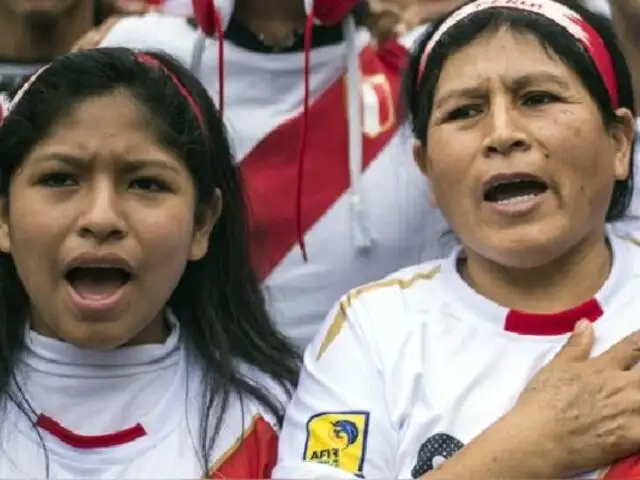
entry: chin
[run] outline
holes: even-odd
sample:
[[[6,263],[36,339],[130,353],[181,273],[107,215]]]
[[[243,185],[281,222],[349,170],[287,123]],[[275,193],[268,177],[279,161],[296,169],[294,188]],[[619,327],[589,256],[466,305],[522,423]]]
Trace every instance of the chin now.
[[[493,241],[486,242],[482,247],[472,249],[483,257],[503,267],[519,269],[532,269],[546,266],[560,258],[571,250],[573,244],[568,237],[560,235],[542,235],[538,234],[495,236]]]

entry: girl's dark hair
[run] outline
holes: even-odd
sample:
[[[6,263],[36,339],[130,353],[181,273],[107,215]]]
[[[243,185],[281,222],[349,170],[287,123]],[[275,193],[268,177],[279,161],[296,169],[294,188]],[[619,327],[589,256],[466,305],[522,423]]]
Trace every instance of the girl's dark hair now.
[[[199,205],[212,205],[216,188],[221,190],[223,201],[222,213],[210,236],[208,253],[201,261],[189,262],[181,279],[167,304],[177,316],[185,340],[200,362],[205,373],[200,447],[203,463],[206,467],[231,397],[235,394],[252,398],[261,404],[281,422],[285,407],[267,386],[255,383],[242,373],[239,363],[247,364],[271,376],[289,395],[298,379],[299,355],[271,323],[260,286],[249,260],[244,197],[239,172],[236,167],[222,121],[207,91],[189,71],[167,55],[150,52],[143,53],[159,64],[155,66],[139,61],[139,55],[126,48],[104,48],[69,54],[56,59],[37,78],[0,127],[0,197],[7,199],[12,177],[30,151],[78,102],[123,88],[145,109],[160,141],[182,158],[192,176]],[[24,330],[28,314],[29,302],[10,255],[2,254],[0,258],[0,397],[13,403],[25,413],[32,410],[20,388],[11,388],[15,378],[14,372],[24,346]],[[200,111],[204,129],[187,98],[179,85],[189,94]]]
[[[427,127],[432,112],[434,92],[444,63],[454,53],[485,33],[495,31],[504,26],[514,31],[533,35],[547,51],[555,53],[568,67],[575,71],[599,107],[605,126],[609,127],[619,121],[612,106],[608,90],[593,61],[584,48],[561,26],[541,15],[511,8],[493,8],[475,13],[451,27],[431,51],[422,77],[418,79],[419,66],[422,53],[433,34],[453,12],[440,19],[428,29],[417,44],[410,60],[404,82],[404,100],[410,115],[414,137],[426,146],[427,140]],[[594,28],[602,38],[611,56],[616,76],[620,106],[628,109],[636,116],[630,72],[624,56],[620,49],[610,20],[604,16],[596,14],[573,1],[555,0],[576,12]],[[633,150],[632,148],[629,175],[626,180],[616,181],[607,213],[606,221],[614,221],[623,217],[629,207],[633,192]]]

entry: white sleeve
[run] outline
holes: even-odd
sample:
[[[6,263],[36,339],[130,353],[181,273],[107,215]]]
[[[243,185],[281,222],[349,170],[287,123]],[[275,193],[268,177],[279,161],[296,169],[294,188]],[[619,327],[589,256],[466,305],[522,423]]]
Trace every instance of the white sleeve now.
[[[366,311],[347,295],[332,311],[320,332],[305,352],[303,368],[297,390],[287,410],[279,442],[278,462],[272,478],[396,478],[397,432],[392,423],[387,404],[387,394],[381,368],[372,344],[362,326],[367,324]]]

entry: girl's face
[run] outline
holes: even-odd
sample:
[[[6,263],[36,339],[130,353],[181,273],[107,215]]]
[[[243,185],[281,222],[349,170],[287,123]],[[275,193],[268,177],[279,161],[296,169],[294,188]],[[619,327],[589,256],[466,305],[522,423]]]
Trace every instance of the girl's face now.
[[[417,162],[431,181],[435,203],[439,206],[470,255],[476,255],[506,267],[528,268],[545,265],[559,257],[586,238],[602,239],[606,215],[615,181],[627,179],[633,135],[633,117],[627,109],[619,109],[620,123],[608,129],[604,126],[599,109],[576,73],[550,52],[545,50],[534,37],[501,29],[478,39],[454,54],[444,64],[434,96],[433,112],[427,128],[427,149],[418,144],[415,151]]]
[[[201,259],[207,252],[208,238],[220,208],[220,200],[195,224],[195,190],[189,171],[180,158],[159,143],[146,113],[126,91],[115,91],[82,102],[56,124],[49,134],[33,148],[11,181],[8,200],[0,227],[0,248],[11,255],[31,303],[31,324],[34,331],[87,348],[109,349],[126,344],[162,341],[166,335],[162,310],[179,281],[188,261]]]

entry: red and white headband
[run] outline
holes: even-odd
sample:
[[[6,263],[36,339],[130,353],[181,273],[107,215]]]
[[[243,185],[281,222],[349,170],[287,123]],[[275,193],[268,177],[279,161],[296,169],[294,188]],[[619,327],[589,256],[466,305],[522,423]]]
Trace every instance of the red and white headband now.
[[[420,60],[417,81],[419,85],[423,76],[429,55],[447,31],[464,19],[478,12],[493,8],[507,8],[536,13],[549,19],[562,27],[582,45],[591,57],[609,93],[613,109],[619,108],[619,97],[616,74],[612,58],[602,38],[595,29],[578,14],[566,6],[551,0],[477,0],[462,7],[447,18],[433,34],[426,46]]]
[[[11,100],[5,101],[4,97],[0,97],[0,126],[7,117],[24,95],[31,87],[40,75],[47,69],[49,65],[47,64],[35,72],[22,86],[16,93]]]
[[[202,129],[206,130],[205,120],[199,107],[190,93],[174,74],[157,60],[148,54],[141,53],[137,53],[136,58],[139,62],[152,68],[161,70],[169,77],[179,92],[189,104]],[[49,63],[38,70],[24,83],[11,100],[6,101],[4,97],[0,96],[0,126],[15,107],[21,100],[25,93],[30,89],[41,74],[51,65]]]

